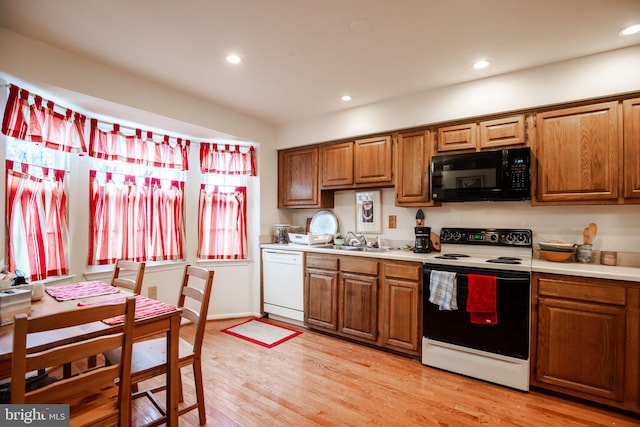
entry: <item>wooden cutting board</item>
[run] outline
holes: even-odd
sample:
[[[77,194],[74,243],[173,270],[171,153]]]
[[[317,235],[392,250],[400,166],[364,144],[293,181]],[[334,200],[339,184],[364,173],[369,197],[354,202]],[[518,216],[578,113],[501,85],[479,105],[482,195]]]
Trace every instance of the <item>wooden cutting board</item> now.
[[[440,238],[438,234],[434,232],[431,232],[430,236],[431,246],[432,251],[437,251],[438,253],[441,249],[441,247]]]

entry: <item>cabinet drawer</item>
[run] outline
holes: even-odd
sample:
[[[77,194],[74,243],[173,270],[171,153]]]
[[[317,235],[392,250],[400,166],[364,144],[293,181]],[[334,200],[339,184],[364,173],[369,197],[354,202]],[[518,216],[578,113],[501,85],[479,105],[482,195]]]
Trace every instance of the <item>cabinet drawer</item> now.
[[[422,264],[412,263],[385,263],[385,277],[399,278],[414,281],[420,281],[422,274]]]
[[[378,275],[379,271],[379,262],[375,260],[359,257],[341,257],[340,272],[348,272],[364,274],[371,275]]]
[[[306,254],[306,268],[315,268],[327,270],[337,271],[339,263],[337,257],[324,255],[316,255]]]
[[[582,283],[576,282],[566,279],[541,277],[539,281],[539,295],[543,296],[560,297],[564,299],[571,299],[619,305],[623,306],[626,305],[626,288],[622,286],[616,286],[597,279],[590,279],[590,283]]]

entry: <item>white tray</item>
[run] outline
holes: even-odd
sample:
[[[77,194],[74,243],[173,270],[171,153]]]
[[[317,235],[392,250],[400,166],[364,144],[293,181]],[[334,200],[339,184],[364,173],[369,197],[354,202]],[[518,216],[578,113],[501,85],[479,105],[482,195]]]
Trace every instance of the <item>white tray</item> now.
[[[309,233],[305,234],[297,233],[288,233],[290,243],[308,245],[325,244],[329,242],[333,239],[333,234],[313,234]]]

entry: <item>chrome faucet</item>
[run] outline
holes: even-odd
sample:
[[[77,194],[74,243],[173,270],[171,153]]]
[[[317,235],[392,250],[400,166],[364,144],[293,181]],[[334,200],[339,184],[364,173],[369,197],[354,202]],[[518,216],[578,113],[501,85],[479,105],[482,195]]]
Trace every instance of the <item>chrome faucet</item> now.
[[[366,247],[367,245],[367,241],[364,235],[362,234],[356,234],[350,231],[346,235],[345,239],[345,243],[350,246],[361,247]]]

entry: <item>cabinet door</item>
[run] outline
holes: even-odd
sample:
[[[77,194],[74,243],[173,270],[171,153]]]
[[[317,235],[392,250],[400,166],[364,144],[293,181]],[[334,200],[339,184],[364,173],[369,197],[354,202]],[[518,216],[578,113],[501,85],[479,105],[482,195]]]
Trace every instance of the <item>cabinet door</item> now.
[[[375,342],[377,338],[377,296],[378,280],[377,276],[369,276],[346,273],[340,273],[340,327],[339,331],[344,334],[362,340]]]
[[[344,142],[346,143],[334,144],[322,147],[322,187],[351,186],[354,182],[353,164],[354,162],[353,154],[354,150],[354,142]]]
[[[391,184],[393,177],[392,152],[391,136],[385,136],[356,140],[354,147],[354,158],[355,184],[369,184],[373,183],[380,184]]]
[[[480,122],[479,126],[480,130],[480,136],[479,143],[480,149],[489,148],[495,148],[509,146],[525,145],[526,141],[525,122],[524,115],[517,115],[515,116]]]
[[[383,300],[384,308],[384,317],[382,323],[382,340],[385,347],[395,348],[417,352],[419,348],[420,340],[420,334],[419,330],[420,320],[420,305],[419,301],[420,297],[420,283],[413,281],[386,278],[384,282],[384,296]]]
[[[549,298],[538,298],[538,308],[536,381],[542,384],[547,384],[560,389],[617,401],[622,401],[624,392],[625,307],[586,302]]]
[[[476,149],[477,145],[477,124],[475,123],[466,124],[442,127],[438,128],[437,133],[437,146],[438,152],[445,152],[457,150],[463,150]]]
[[[278,208],[285,208],[298,207],[302,208],[315,207],[333,207],[333,193],[321,192],[319,186],[319,150],[317,146],[299,149],[283,150],[278,152]]]
[[[396,151],[396,165],[395,206],[423,206],[429,203],[430,199],[429,172],[431,153],[430,155],[429,131],[418,131],[420,132],[402,133],[397,136]]]
[[[535,146],[535,153],[537,160],[537,179],[536,202],[606,202],[615,203],[618,197],[619,171],[619,160],[621,140],[618,127],[618,102],[611,102],[547,112],[537,114],[537,140]]]
[[[623,104],[624,112],[624,171],[623,175],[624,183],[624,197],[628,199],[640,199],[640,98],[625,100]]]
[[[305,306],[304,315],[306,324],[323,328],[334,331],[338,330],[338,275],[337,271],[331,271],[307,268],[305,278]]]

